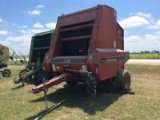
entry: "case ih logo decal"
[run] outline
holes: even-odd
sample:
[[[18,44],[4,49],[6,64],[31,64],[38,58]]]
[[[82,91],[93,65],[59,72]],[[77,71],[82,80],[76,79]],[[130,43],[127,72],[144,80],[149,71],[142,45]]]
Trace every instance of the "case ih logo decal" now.
[[[101,58],[100,60],[100,63],[115,62],[118,60],[128,60],[130,58],[127,56],[120,56],[118,57],[105,58]]]

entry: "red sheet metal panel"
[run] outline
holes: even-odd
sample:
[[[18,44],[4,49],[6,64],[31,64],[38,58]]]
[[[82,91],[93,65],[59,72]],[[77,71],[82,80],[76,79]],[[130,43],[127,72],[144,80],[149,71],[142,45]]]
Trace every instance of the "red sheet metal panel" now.
[[[124,35],[123,30],[119,24],[117,22],[117,34],[116,38],[117,36],[116,44],[116,48],[119,49],[124,50]]]
[[[116,28],[117,24],[116,19],[116,13],[114,9],[109,7],[103,6],[102,5],[101,11],[100,18],[96,18],[99,19],[100,19],[98,25],[97,25],[98,27],[96,31],[97,31],[96,44],[96,48],[113,48],[113,41],[116,40]]]
[[[102,81],[113,77],[116,76],[117,72],[117,61],[113,61],[109,62],[103,63],[99,65],[99,81]]]
[[[109,78],[110,78],[114,77],[117,73],[117,50],[115,49],[102,49],[98,48],[97,50],[99,55],[99,79],[100,81],[105,80]]]
[[[75,24],[84,22],[88,21],[95,20],[97,16],[97,8],[98,8],[100,7],[95,7],[90,9],[84,10],[70,14],[66,15],[63,15],[58,18],[59,23],[59,27],[64,26]]]
[[[127,61],[129,58],[129,52],[124,51],[119,49],[118,51],[117,49],[118,62],[118,68],[117,66],[118,70],[122,68],[123,68],[123,66]]]

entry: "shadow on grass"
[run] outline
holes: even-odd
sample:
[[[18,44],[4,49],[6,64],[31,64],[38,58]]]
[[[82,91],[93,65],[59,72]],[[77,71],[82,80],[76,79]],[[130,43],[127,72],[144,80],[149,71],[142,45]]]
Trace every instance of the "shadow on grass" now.
[[[22,82],[16,83],[13,84],[18,84],[20,85],[11,89],[14,90],[22,88],[26,86],[26,85],[30,85],[33,84],[33,81],[29,80],[24,80],[22,84]],[[18,78],[17,77],[17,79],[18,79]]]
[[[52,93],[48,94],[47,97],[48,101],[50,101],[54,103],[54,104],[58,104],[59,102],[64,100],[67,99],[61,106],[64,106],[68,108],[77,108],[83,109],[84,112],[90,114],[90,115],[94,115],[97,111],[103,111],[112,104],[116,101],[117,101],[119,97],[123,95],[124,94],[115,94],[115,92],[111,89],[107,89],[100,86],[99,88],[98,86],[98,92],[95,98],[92,98],[88,93],[84,85],[72,86],[67,85],[63,88],[61,88]],[[27,120],[31,120],[43,115],[44,115],[45,111],[43,110],[35,115],[26,119]],[[44,101],[44,97],[42,97],[35,100],[29,101],[31,102],[35,102]]]
[[[11,89],[12,90],[14,90],[19,89],[24,87],[22,84],[18,86]]]

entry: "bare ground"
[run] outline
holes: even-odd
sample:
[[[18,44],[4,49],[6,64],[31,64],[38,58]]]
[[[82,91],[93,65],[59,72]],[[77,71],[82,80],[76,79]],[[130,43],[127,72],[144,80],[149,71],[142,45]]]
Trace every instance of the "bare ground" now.
[[[128,64],[133,65],[131,64],[136,65],[160,65],[160,59],[131,59],[129,60],[128,60],[126,64]]]

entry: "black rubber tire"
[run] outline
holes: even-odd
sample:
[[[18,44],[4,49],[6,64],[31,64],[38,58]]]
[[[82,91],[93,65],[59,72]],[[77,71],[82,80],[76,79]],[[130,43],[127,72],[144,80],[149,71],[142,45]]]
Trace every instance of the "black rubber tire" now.
[[[131,82],[131,78],[129,72],[127,70],[121,69],[118,71],[117,77],[116,75],[116,87],[117,91],[129,91],[130,89]]]
[[[25,74],[29,72],[29,71],[25,69],[21,71],[20,70],[19,77],[21,76],[21,77],[25,75]],[[22,81],[27,83],[31,81],[31,77],[29,77],[25,79]]]
[[[40,71],[37,71],[34,77],[34,84],[37,86],[43,83],[43,79],[45,78],[45,80],[49,80],[53,78],[53,76],[50,72],[42,70],[38,70]]]
[[[10,77],[11,76],[11,72],[10,69],[4,69],[2,73],[3,77]]]
[[[115,78],[115,86],[117,91],[121,91],[121,77],[123,70],[124,69],[120,69],[118,72],[116,77]]]

